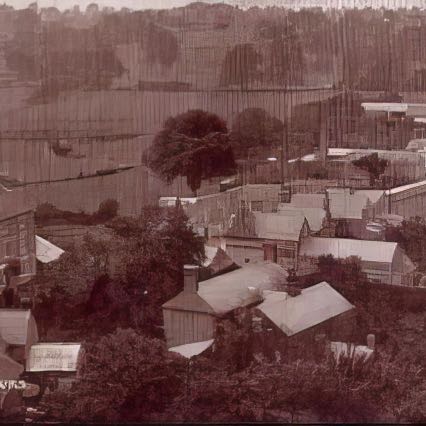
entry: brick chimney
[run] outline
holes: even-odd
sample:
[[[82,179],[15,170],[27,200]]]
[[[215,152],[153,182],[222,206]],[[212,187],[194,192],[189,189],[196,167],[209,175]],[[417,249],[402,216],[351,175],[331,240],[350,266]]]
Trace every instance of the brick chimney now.
[[[184,265],[184,288],[183,292],[186,294],[196,294],[198,290],[198,273],[199,267],[195,265]]]

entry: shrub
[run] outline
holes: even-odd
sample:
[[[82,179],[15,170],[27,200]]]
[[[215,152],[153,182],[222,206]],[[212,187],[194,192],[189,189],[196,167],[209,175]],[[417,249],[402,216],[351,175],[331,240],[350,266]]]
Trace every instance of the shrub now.
[[[98,217],[104,219],[111,219],[117,216],[119,207],[119,203],[116,200],[112,199],[107,199],[100,203],[97,214]]]

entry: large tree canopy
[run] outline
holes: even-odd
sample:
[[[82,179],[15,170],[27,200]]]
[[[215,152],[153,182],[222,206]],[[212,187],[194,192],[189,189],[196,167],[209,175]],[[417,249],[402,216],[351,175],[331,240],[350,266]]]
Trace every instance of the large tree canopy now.
[[[240,113],[235,119],[232,126],[231,138],[231,144],[236,156],[246,157],[249,149],[257,148],[262,149],[266,147],[282,145],[282,140],[284,128],[283,123],[277,118],[272,116],[267,112],[260,108],[248,108]]]
[[[257,52],[254,44],[247,43],[245,44],[237,44],[232,50],[228,51],[223,62],[220,80],[220,84],[224,86],[231,85],[238,85],[246,87],[252,82],[261,77],[260,69],[258,69],[262,62],[262,56]]]
[[[200,187],[202,179],[233,174],[236,167],[233,152],[229,140],[226,123],[216,115],[200,110],[192,110],[169,119],[166,122],[163,130],[158,133],[154,140],[150,155],[150,167],[169,183],[179,176],[186,176],[188,184],[194,192]]]

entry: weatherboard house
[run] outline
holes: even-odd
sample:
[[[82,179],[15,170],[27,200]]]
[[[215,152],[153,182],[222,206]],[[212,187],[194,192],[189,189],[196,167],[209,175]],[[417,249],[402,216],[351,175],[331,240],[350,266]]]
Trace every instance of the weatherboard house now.
[[[332,255],[336,259],[345,259],[349,257],[358,257],[361,261],[361,269],[366,275],[371,280],[378,283],[396,285],[412,286],[414,278],[415,266],[403,250],[397,243],[392,242],[361,240],[342,238],[332,238],[310,237],[303,240],[301,245],[299,254],[298,271],[299,275],[306,275],[316,271],[318,266],[318,259],[322,256]]]
[[[287,274],[283,268],[272,262],[259,263],[246,265],[236,270],[214,277],[202,282],[198,282],[198,266],[186,265],[184,269],[184,290],[162,306],[164,323],[164,329],[168,348],[199,342],[205,342],[215,338],[217,321],[239,308],[249,307],[262,301],[262,292],[266,290],[279,289],[286,281]]]
[[[325,341],[333,340],[350,341],[354,335],[356,319],[355,307],[339,293],[326,282],[322,282],[295,293],[280,291],[263,291],[264,301],[253,309],[256,316],[260,331],[264,337],[261,341],[263,351],[274,353],[277,349],[288,359],[299,358],[302,353],[307,355],[307,351],[315,348],[320,336]]]

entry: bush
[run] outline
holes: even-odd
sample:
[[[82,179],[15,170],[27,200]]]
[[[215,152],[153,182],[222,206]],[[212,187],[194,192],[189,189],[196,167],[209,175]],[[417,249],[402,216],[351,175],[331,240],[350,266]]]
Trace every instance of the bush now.
[[[58,217],[59,212],[60,213],[56,207],[49,203],[41,203],[37,208],[35,214],[36,219],[38,219],[42,221]]]
[[[111,219],[117,216],[119,207],[119,203],[116,200],[112,199],[108,199],[100,203],[97,214],[98,217],[104,219]]]

